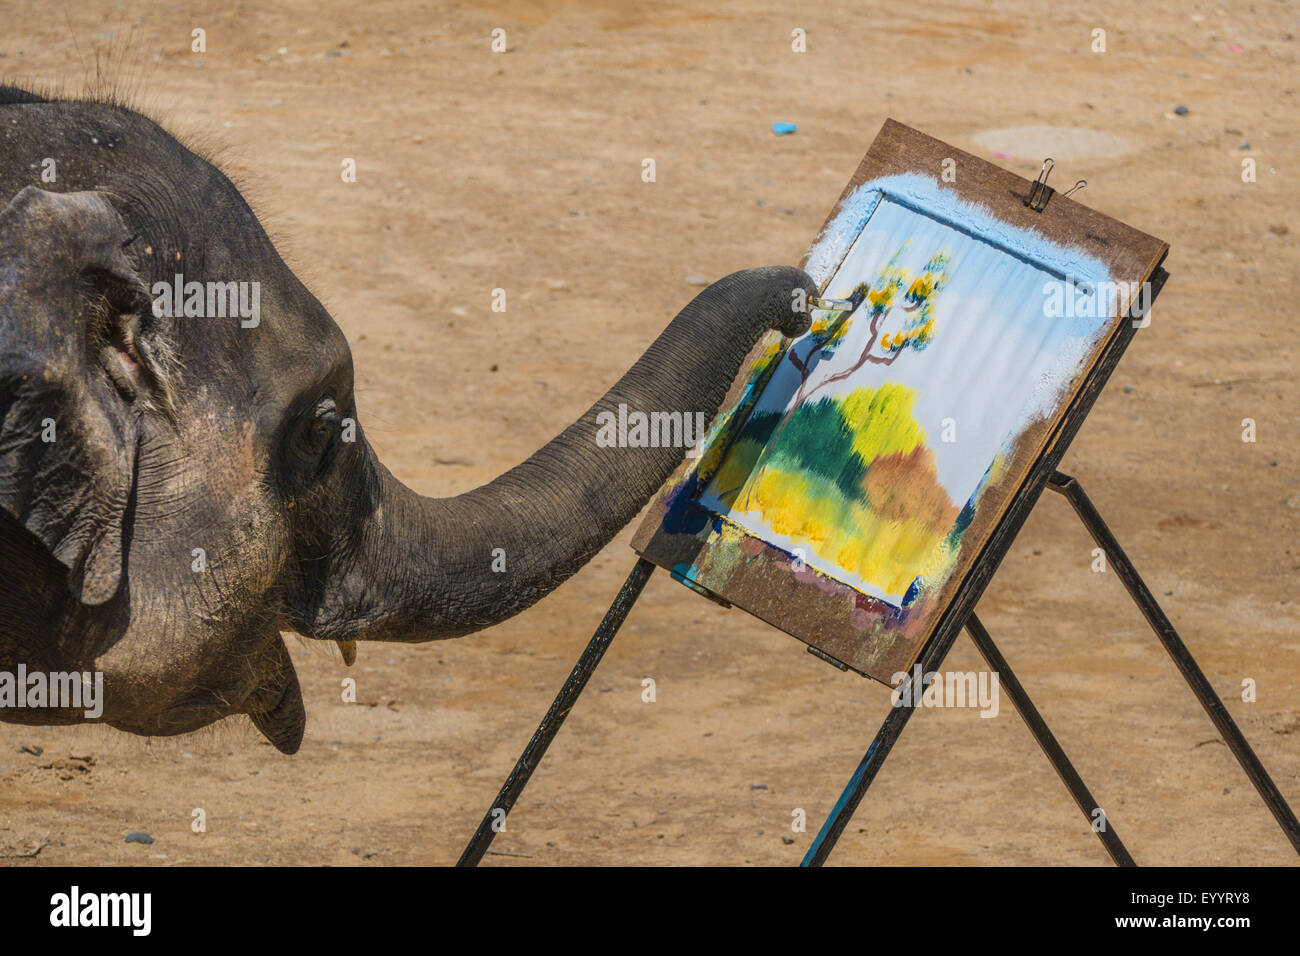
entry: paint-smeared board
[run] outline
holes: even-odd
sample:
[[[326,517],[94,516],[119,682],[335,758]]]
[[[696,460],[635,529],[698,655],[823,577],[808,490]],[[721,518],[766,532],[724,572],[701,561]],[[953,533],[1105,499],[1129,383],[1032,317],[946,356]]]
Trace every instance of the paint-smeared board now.
[[[892,685],[938,632],[960,628],[1133,334],[1132,316],[1144,314],[1164,278],[1165,243],[1057,194],[1040,213],[1025,206],[1032,182],[891,120],[886,122],[803,261],[825,297],[854,303],[840,312],[814,311],[811,332],[791,343],[773,333],[752,352],[696,457],[687,460],[661,492],[632,543],[637,551],[695,589],[752,613],[858,672]]]

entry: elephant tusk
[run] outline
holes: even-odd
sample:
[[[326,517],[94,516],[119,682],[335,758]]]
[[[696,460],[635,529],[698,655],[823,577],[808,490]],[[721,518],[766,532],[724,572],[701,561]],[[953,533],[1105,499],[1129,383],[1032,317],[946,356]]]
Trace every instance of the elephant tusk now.
[[[340,649],[345,666],[351,667],[355,663],[357,655],[357,642],[354,640],[339,640],[337,643]]]

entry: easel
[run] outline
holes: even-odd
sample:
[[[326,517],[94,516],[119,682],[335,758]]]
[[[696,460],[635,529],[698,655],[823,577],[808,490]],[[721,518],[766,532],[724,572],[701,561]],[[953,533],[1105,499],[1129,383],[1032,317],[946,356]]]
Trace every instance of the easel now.
[[[1151,295],[1144,304],[1135,303],[1061,417],[1053,435],[1010,500],[1001,519],[934,626],[916,661],[896,690],[897,698],[914,703],[892,708],[803,860],[802,866],[823,865],[924,693],[911,687],[917,669],[922,676],[938,672],[960,632],[967,629],[988,667],[999,675],[998,680],[1115,864],[1134,867],[1133,859],[974,611],[977,601],[1043,490],[1048,488],[1065,496],[1113,568],[1298,854],[1300,850],[1300,823],[1224,706],[1189,651],[1080,485],[1057,469],[1068,446],[1168,277],[1158,260],[1140,274],[1149,277]],[[657,565],[641,556],[457,863],[461,866],[478,865]],[[863,163],[865,169],[882,139],[905,140],[911,163],[928,151],[931,160],[961,152],[889,121]],[[1012,190],[1010,194],[1035,214],[1042,214],[1055,192],[1046,182],[1054,163],[1048,158],[1024,197]],[[1008,177],[993,169],[999,181],[980,195],[996,202]],[[808,651],[845,671],[849,666],[809,644]],[[694,581],[678,578],[698,592],[716,597]],[[1081,180],[1065,196],[1086,184]],[[823,303],[839,310],[841,303]]]
[[[1300,823],[1191,654],[1078,481],[1054,470],[1045,486],[1066,497],[1143,614],[1182,675],[1296,851],[1300,855]],[[636,564],[456,865],[473,867],[479,863],[574,705],[656,567],[643,557]],[[973,610],[962,621],[989,668],[998,674],[1000,683],[1116,866],[1137,865],[1107,818],[1097,816],[1098,804]],[[842,794],[814,840],[801,865],[823,865],[916,707],[892,707]],[[939,670],[961,628],[939,629],[918,660],[922,674]],[[912,678],[911,671],[898,690],[904,698]]]

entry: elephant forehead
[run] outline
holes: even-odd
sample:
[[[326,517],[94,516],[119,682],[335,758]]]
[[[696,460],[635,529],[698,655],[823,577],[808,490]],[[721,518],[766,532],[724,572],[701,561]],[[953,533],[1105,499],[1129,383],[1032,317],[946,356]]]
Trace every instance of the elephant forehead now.
[[[243,340],[248,351],[242,356],[260,372],[259,386],[264,392],[291,393],[314,383],[335,388],[344,384],[351,386],[352,362],[350,349],[344,335],[327,311],[308,295],[306,300],[296,296],[286,297],[282,305],[277,300],[264,316],[265,328],[249,329]]]
[[[346,338],[326,310],[288,274],[272,276],[261,284],[259,308],[254,319],[226,316],[213,318],[185,316],[158,320],[174,342],[183,367],[182,388],[191,395],[206,389],[200,403],[212,407],[227,405],[237,414],[246,409],[260,425],[269,414],[271,424],[299,398],[306,399],[311,391],[330,391],[341,403],[350,397],[352,385],[352,357]]]

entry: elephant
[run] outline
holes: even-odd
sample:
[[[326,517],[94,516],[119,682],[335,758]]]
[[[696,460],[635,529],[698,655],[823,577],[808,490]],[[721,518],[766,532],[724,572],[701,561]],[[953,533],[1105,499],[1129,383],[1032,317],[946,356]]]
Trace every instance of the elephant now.
[[[569,578],[638,513],[681,461],[685,449],[597,444],[597,416],[620,407],[715,415],[748,352],[771,329],[793,338],[808,329],[807,300],[818,292],[807,273],[789,265],[746,270],[721,278],[698,294],[595,405],[526,460],[478,488],[447,498],[421,497],[379,462],[358,421],[351,350],[337,323],[282,259],[240,191],[218,167],[128,104],[94,97],[54,96],[0,85],[0,672],[93,673],[103,678],[103,712],[92,719],[76,708],[0,709],[0,720],[64,725],[94,719],[127,733],[178,735],[242,713],[280,753],[296,753],[307,725],[301,689],[282,635],[340,642],[347,660],[358,641],[421,642],[466,636],[524,611]]]

